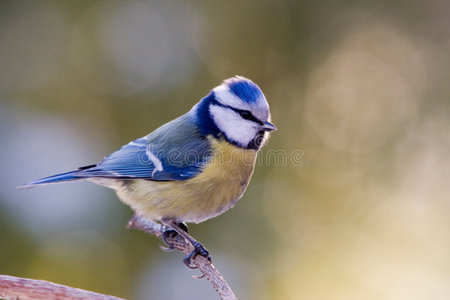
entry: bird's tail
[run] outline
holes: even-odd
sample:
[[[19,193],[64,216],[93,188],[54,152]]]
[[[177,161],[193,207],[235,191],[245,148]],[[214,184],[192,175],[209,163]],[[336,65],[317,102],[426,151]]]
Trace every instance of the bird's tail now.
[[[63,182],[76,180],[85,179],[74,175],[80,170],[77,170],[69,172],[55,175],[40,179],[33,181],[17,187],[17,189],[25,189],[34,187],[38,185],[46,184]]]

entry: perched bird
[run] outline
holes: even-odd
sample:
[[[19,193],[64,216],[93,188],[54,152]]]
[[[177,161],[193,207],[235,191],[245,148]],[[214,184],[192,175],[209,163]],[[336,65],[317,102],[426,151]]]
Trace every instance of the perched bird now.
[[[198,223],[214,217],[234,206],[237,200],[241,198],[252,176],[258,151],[268,138],[269,133],[277,128],[272,124],[268,103],[260,88],[250,80],[240,76],[235,76],[223,82],[202,99],[187,113],[161,126],[147,136],[134,140],[108,156],[98,164],[86,166],[73,171],[48,177],[31,182],[20,187],[25,188],[45,184],[87,179],[115,190],[119,198],[138,214],[153,221],[158,221],[185,237],[196,249],[183,260],[188,266],[194,256],[200,254],[210,259],[207,250],[187,233],[187,228],[184,223]]]

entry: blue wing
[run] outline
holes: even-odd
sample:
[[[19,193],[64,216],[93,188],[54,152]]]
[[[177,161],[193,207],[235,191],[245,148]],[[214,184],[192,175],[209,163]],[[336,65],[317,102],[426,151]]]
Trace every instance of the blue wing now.
[[[76,176],[85,178],[94,177],[125,179],[137,178],[160,181],[179,180],[185,180],[194,177],[201,172],[201,170],[212,154],[209,141],[201,134],[194,123],[190,114],[187,114],[177,119],[162,126],[146,137],[138,139],[129,143],[107,157],[98,165],[81,170],[76,173]]]
[[[201,134],[195,122],[195,115],[190,112],[160,127],[146,137],[138,139],[129,143],[107,157],[99,164],[83,167],[77,170],[40,179],[19,187],[24,188],[32,187],[36,185],[84,179],[94,177],[120,179],[143,179],[159,181],[165,181],[186,180],[194,177],[200,173],[212,154],[209,141],[205,136]]]

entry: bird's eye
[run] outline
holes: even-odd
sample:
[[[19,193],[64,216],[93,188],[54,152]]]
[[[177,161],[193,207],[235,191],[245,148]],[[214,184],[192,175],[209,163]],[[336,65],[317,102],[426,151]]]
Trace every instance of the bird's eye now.
[[[241,111],[239,111],[240,116],[245,119],[250,120],[251,120],[253,116],[252,115],[249,111],[243,110]]]

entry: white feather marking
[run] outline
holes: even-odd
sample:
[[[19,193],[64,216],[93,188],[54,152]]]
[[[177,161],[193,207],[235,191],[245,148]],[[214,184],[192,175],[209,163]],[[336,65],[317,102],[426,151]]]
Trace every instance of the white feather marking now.
[[[109,171],[107,172],[113,175],[118,177],[123,176],[119,173],[114,171]]]
[[[225,133],[227,137],[237,143],[242,147],[246,147],[250,142],[256,135],[260,129],[256,123],[252,121],[245,120],[237,113],[231,109],[223,107],[216,105],[210,105],[210,111],[214,121],[221,131]]]
[[[145,145],[144,144],[140,144],[133,141],[132,140],[129,144],[128,142],[128,145],[141,147],[145,147]]]
[[[153,177],[156,172],[157,171],[162,171],[163,169],[162,163],[160,159],[155,155],[153,153],[151,150],[151,145],[149,145],[146,150],[146,154],[150,161],[152,162],[155,167],[155,168],[152,173],[152,175]]]
[[[213,90],[216,96],[216,100],[223,104],[224,105],[230,106],[234,108],[245,110],[250,110],[251,108],[250,106],[239,98],[229,91],[229,89],[227,85],[222,84],[218,86]]]

